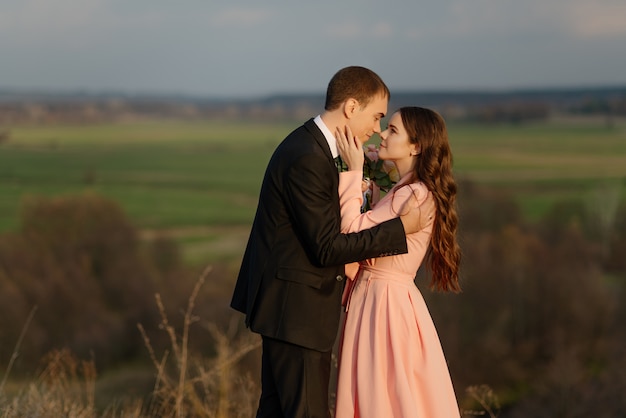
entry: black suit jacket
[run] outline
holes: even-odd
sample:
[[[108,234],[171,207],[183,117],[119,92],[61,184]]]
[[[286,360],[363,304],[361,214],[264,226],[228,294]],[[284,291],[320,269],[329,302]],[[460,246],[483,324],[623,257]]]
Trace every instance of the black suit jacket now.
[[[340,212],[338,192],[338,174],[327,141],[312,119],[287,136],[275,151],[268,165],[261,188],[259,203],[231,302],[233,308],[246,314],[246,325],[262,335],[321,351],[327,351],[332,348],[338,329],[345,263],[376,257],[407,252],[406,239],[401,221],[397,218],[365,231],[349,234],[340,234]]]

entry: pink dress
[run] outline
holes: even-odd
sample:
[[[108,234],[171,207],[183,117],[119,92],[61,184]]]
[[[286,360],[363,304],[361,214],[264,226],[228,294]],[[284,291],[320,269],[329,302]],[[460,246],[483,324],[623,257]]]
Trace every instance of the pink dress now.
[[[357,277],[348,284],[344,299],[347,310],[340,348],[336,407],[335,418],[409,418],[456,418],[460,414],[445,358],[434,324],[420,292],[414,283],[414,278],[427,250],[432,229],[432,221],[425,229],[407,236],[408,254],[371,259],[346,267],[346,273]],[[421,182],[407,185],[389,193],[375,205],[373,210],[361,215],[361,172],[349,171],[340,174],[340,195],[343,232],[353,232],[365,229],[397,216],[404,203],[413,193],[420,204],[433,197]]]

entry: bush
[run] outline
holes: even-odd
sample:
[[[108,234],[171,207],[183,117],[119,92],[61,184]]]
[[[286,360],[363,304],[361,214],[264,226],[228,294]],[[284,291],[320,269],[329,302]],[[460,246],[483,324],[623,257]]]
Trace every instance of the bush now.
[[[624,347],[626,334],[622,329],[626,310],[622,307],[625,294],[624,279],[609,276],[597,236],[589,225],[593,224],[592,215],[573,202],[557,205],[538,225],[528,225],[519,220],[514,204],[504,196],[471,186],[459,200],[461,246],[463,253],[461,272],[462,293],[458,295],[440,294],[425,291],[424,295],[436,324],[459,397],[465,387],[485,383],[495,390],[507,410],[523,399],[525,407],[555,400],[563,387],[554,383],[559,376],[572,379],[563,383],[571,393],[586,393],[588,406],[607,395],[615,401],[619,398],[611,394],[626,390],[621,379],[619,389],[597,388],[615,373],[615,347]],[[618,221],[612,235],[613,254],[625,237]],[[557,415],[559,410],[543,405],[548,410]],[[467,406],[470,400],[461,398],[461,404]],[[428,282],[417,277],[419,286]],[[566,374],[576,371],[575,378]],[[618,265],[614,256],[612,267]],[[588,394],[590,386],[596,389]],[[610,410],[615,404],[603,408]],[[540,416],[530,414],[518,416]]]
[[[92,356],[100,366],[133,356],[142,344],[136,329],[137,322],[155,323],[158,317],[153,307],[152,296],[156,290],[158,278],[150,261],[144,256],[135,230],[117,204],[98,196],[89,194],[82,196],[60,197],[51,199],[29,198],[23,203],[20,233],[0,237],[0,322],[4,341],[16,341],[23,321],[32,307],[37,306],[38,312],[26,336],[21,361],[26,366],[54,348],[68,348],[81,357]],[[8,358],[7,352],[11,347],[2,346],[0,358]]]

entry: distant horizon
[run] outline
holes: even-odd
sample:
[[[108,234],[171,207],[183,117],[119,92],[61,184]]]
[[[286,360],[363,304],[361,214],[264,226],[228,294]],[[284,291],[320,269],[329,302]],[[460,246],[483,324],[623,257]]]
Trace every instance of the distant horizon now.
[[[136,90],[116,88],[105,89],[73,88],[19,87],[5,87],[0,85],[0,101],[5,96],[78,97],[100,97],[149,98],[182,98],[200,100],[261,100],[279,97],[324,96],[326,91],[316,91],[304,89],[296,90],[269,92],[265,94],[258,94],[242,95],[238,94],[224,95],[214,95],[206,93],[195,93],[180,91]],[[455,87],[421,88],[410,87],[404,88],[390,88],[392,96],[398,94],[495,94],[554,92],[574,92],[597,91],[607,92],[613,90],[626,93],[626,82],[622,83],[585,83],[566,85],[545,85],[506,87]]]

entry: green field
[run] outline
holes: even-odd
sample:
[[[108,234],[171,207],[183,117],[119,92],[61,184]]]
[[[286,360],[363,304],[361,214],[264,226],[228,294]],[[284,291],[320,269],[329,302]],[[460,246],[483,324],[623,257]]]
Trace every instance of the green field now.
[[[197,262],[240,255],[253,217],[259,188],[265,165],[275,146],[298,123],[226,123],[213,122],[159,122],[79,126],[11,126],[9,140],[0,145],[0,233],[18,229],[20,200],[29,195],[50,196],[91,192],[102,194],[118,201],[136,225],[148,236],[158,233],[168,234],[181,243],[188,261]],[[626,195],[626,123],[619,121],[609,128],[601,121],[556,121],[542,124],[481,126],[451,124],[449,128],[457,177],[495,185],[510,192],[517,200],[530,220],[538,218],[558,199],[569,198],[602,199],[606,192],[623,200]]]

